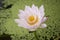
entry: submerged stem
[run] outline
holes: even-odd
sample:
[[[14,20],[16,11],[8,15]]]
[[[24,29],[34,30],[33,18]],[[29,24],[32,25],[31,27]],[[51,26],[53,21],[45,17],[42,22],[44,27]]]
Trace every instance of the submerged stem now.
[[[36,31],[34,31],[34,34],[37,40],[39,40],[39,39],[36,34]]]
[[[28,33],[34,33],[35,36],[37,40],[39,40],[39,39],[36,34],[36,31],[31,31]]]

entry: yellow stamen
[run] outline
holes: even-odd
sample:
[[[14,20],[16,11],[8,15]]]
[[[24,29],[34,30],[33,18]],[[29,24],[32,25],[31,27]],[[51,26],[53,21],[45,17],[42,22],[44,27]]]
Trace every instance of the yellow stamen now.
[[[36,15],[36,19],[34,16],[29,16],[27,21],[29,25],[33,25],[37,23],[38,21],[38,17]]]
[[[30,20],[28,21],[32,21],[30,22],[34,21],[35,17],[34,19],[34,16],[30,16],[28,19]]]

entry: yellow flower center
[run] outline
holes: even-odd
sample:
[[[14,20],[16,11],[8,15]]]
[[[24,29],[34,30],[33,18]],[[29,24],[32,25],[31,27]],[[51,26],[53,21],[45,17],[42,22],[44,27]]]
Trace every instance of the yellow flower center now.
[[[29,16],[28,20],[29,18],[29,21],[33,22],[31,21],[34,21],[35,18],[33,17],[35,16]]]
[[[35,16],[32,15],[28,17],[27,21],[29,25],[33,25],[38,22],[38,18],[39,17]]]

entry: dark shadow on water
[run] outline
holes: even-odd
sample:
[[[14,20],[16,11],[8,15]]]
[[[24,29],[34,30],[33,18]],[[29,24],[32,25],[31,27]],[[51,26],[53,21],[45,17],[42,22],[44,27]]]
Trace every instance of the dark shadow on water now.
[[[4,34],[0,36],[0,40],[11,40],[11,39],[10,35],[6,34]]]

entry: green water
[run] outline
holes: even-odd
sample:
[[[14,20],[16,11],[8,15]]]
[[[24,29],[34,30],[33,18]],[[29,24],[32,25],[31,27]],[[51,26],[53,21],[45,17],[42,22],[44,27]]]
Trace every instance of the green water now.
[[[3,38],[5,38],[4,40],[6,39],[7,40],[11,38],[11,40],[59,40],[60,39],[60,0],[7,0],[2,3],[5,3],[3,8],[2,8],[2,10],[0,10],[0,34],[1,35],[0,38],[1,40],[3,40]],[[47,27],[46,28],[40,28],[36,30],[35,32],[29,32],[27,29],[24,28],[18,27],[18,25],[15,23],[14,19],[17,19],[19,17],[17,16],[19,12],[18,11],[19,9],[24,10],[25,7],[25,5],[32,6],[32,4],[34,4],[39,7],[43,4],[44,5],[44,9],[45,9],[45,16],[47,16],[48,17],[48,20],[45,22],[47,24]],[[7,6],[12,5],[10,8],[7,8]],[[10,38],[8,38],[8,36],[9,36]],[[4,34],[6,35],[4,36]],[[3,34],[3,33],[5,33]],[[7,35],[8,35],[8,36]],[[9,35],[10,35],[10,36]],[[7,37],[7,38],[6,38]],[[8,39],[7,38],[8,38]]]

